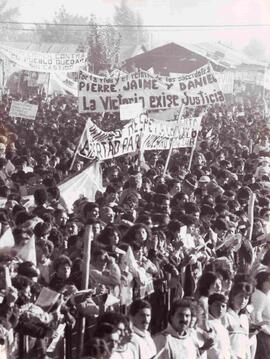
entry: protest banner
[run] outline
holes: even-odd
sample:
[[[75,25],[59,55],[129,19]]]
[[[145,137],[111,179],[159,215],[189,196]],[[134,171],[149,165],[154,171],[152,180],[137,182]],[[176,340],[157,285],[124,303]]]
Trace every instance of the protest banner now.
[[[55,89],[55,87],[60,89],[63,93],[67,93],[72,94],[72,95],[77,97],[78,95],[78,83],[75,81],[69,78],[66,73],[57,72],[53,72],[50,77],[49,94],[54,93]]]
[[[91,74],[84,71],[79,71],[79,112],[83,113],[94,112],[119,111],[121,105],[141,102],[144,109],[152,111],[155,110],[178,108],[183,104],[186,106],[199,106],[208,105],[221,102],[225,100],[213,70],[210,63],[189,74],[185,74],[177,77],[154,76],[147,72],[142,70],[116,78],[108,77],[102,77]]]
[[[35,120],[38,108],[38,105],[36,105],[25,102],[16,101],[12,100],[11,106],[10,109],[9,116],[14,117],[18,117],[27,119],[31,120]]]
[[[97,158],[101,160],[109,159],[137,151],[141,141],[143,141],[142,146],[144,150],[162,150],[169,149],[171,142],[171,138],[174,137],[174,148],[185,147],[189,147],[193,146],[199,128],[200,118],[189,118],[179,120],[179,125],[176,130],[176,121],[168,122],[160,121],[150,118],[143,114],[126,125],[121,129],[106,132],[101,129],[89,119],[83,133],[78,150],[78,154],[87,158]],[[140,137],[143,132],[143,139]]]
[[[41,72],[74,72],[85,66],[87,58],[87,53],[82,52],[72,53],[47,53],[25,50],[20,49],[11,47],[0,43],[0,53],[10,60],[12,62],[17,64],[20,69],[25,70]]]
[[[143,70],[138,71],[138,72],[127,74],[118,78],[112,77],[102,77],[91,74],[84,71],[79,71],[79,98],[78,104],[80,113],[118,111],[120,110],[120,105],[127,104],[142,103],[143,109],[153,110],[171,108],[178,108],[181,104],[181,95],[179,91],[175,92],[169,90],[166,84],[161,82]]]
[[[95,163],[84,170],[80,173],[64,182],[58,186],[60,193],[61,199],[63,202],[69,213],[70,211],[71,213],[73,204],[77,199],[83,196],[89,199],[89,201],[95,201],[95,194],[97,190],[103,192],[102,180],[102,176],[100,168],[98,163]]]
[[[138,117],[143,113],[143,109],[142,104],[141,102],[137,103],[131,104],[126,104],[120,105],[120,120],[125,121],[134,119]]]
[[[270,90],[270,71],[269,69],[265,69],[263,81],[263,85],[264,89]]]
[[[169,77],[163,78],[167,85],[168,89],[175,91],[179,90],[183,97],[182,104],[188,107],[201,106],[209,105],[217,103],[224,102],[225,100],[224,96],[221,90],[215,73],[212,68],[211,64],[207,64],[192,72],[188,74],[183,74],[179,76],[173,77]]]
[[[233,93],[234,85],[234,81],[235,77],[234,72],[230,71],[225,71],[221,73],[220,72],[216,72],[215,74],[221,90],[224,94],[231,94]]]

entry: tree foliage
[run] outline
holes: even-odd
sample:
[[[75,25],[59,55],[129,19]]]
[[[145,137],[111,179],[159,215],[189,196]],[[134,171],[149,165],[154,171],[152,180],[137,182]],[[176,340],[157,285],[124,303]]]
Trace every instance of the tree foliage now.
[[[147,35],[146,31],[142,28],[143,22],[141,16],[133,11],[127,4],[127,0],[121,0],[120,6],[115,6],[114,23],[116,26],[121,38],[121,46],[138,45],[144,43],[147,39]]]
[[[8,4],[8,0],[0,0],[0,21],[3,22],[13,21],[16,20],[17,16],[19,15],[19,11],[18,7],[9,7]],[[10,40],[15,39],[14,32],[15,31],[11,29],[15,26],[6,24],[1,24],[0,28],[0,32],[1,40]]]
[[[245,54],[252,58],[256,59],[257,60],[264,61],[266,56],[266,51],[265,47],[263,43],[257,39],[251,39],[247,45],[244,49]]]
[[[118,32],[113,26],[109,24],[106,26],[99,26],[94,15],[92,15],[90,19],[89,26],[89,30],[87,42],[88,52],[88,56],[89,70],[94,73],[98,73],[101,71],[108,70],[112,69],[118,58],[120,38]]]
[[[67,12],[64,6],[62,6],[55,13],[53,21],[53,25],[46,24],[45,26],[37,25],[37,36],[39,42],[46,42],[69,43],[80,44],[84,42],[88,30],[86,26],[89,22],[88,17],[76,15],[71,14]],[[68,26],[64,24],[72,24],[77,26]],[[81,27],[77,25],[83,25]]]

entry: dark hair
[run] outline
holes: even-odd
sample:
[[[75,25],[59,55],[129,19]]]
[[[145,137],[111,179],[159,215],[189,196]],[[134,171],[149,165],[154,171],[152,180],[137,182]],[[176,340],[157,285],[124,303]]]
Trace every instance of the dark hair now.
[[[186,308],[190,309],[191,313],[192,314],[193,314],[194,304],[192,304],[192,300],[190,299],[185,299],[186,298],[182,299],[176,300],[172,303],[169,313],[169,321],[170,323],[171,319],[174,315],[178,309],[179,308]]]
[[[270,250],[268,250],[265,254],[262,260],[261,261],[262,264],[266,266],[270,265]]]
[[[42,237],[44,235],[49,234],[52,228],[50,224],[51,223],[45,222],[38,222],[35,226],[33,231],[36,236],[38,237]]]
[[[65,255],[61,255],[53,261],[53,266],[55,271],[57,271],[60,266],[63,265],[70,265],[68,266],[72,267],[72,262],[69,257],[68,257]]]
[[[102,323],[98,324],[94,332],[94,337],[100,338],[103,339],[106,334],[111,334],[117,331],[117,329],[113,324],[104,322],[100,322]]]
[[[261,271],[263,272],[259,272],[256,276],[256,280],[257,282],[256,287],[257,289],[262,290],[264,282],[269,281],[270,281],[270,273],[266,271]]]
[[[38,189],[36,189],[34,193],[34,198],[35,202],[37,205],[41,205],[45,204],[48,199],[48,197],[46,189],[42,188]]]
[[[133,301],[131,305],[130,306],[129,313],[131,316],[135,316],[140,310],[144,309],[148,309],[152,310],[151,304],[147,301],[145,300],[140,299]]]
[[[12,279],[12,285],[18,290],[22,290],[33,284],[33,283],[28,277],[18,274],[20,275],[18,275]]]
[[[51,195],[52,198],[56,200],[59,200],[60,198],[60,192],[59,188],[55,186],[52,186],[48,188],[47,191],[49,195]]]
[[[122,241],[128,243],[133,244],[131,243],[138,242],[136,239],[136,232],[140,229],[145,229],[147,233],[147,239],[150,239],[151,235],[151,232],[148,226],[143,223],[136,223],[129,229],[123,238]]]
[[[89,359],[88,355],[91,358],[98,358],[101,356],[99,355],[104,355],[108,356],[110,355],[110,351],[106,343],[103,339],[97,338],[91,338],[85,345],[84,355],[85,353],[86,357],[82,357],[85,359]]]
[[[121,235],[121,234],[116,225],[112,224],[108,224],[100,233],[97,238],[97,242],[98,241],[103,244],[110,247],[114,244],[114,240],[113,238],[114,234],[118,234],[120,241]]]
[[[226,296],[220,293],[214,293],[210,295],[208,299],[208,304],[209,306],[213,304],[213,303],[218,301],[223,303],[227,303],[228,300]]]
[[[216,273],[209,271],[211,272],[207,272],[203,273],[198,282],[197,290],[199,297],[202,296],[208,297],[209,293],[209,290],[212,284],[216,283],[215,282],[219,277]]]
[[[128,325],[128,320],[123,314],[115,312],[106,312],[102,314],[97,318],[97,325],[99,325],[102,323],[108,323],[112,325],[116,326],[121,323],[124,323],[125,326]]]

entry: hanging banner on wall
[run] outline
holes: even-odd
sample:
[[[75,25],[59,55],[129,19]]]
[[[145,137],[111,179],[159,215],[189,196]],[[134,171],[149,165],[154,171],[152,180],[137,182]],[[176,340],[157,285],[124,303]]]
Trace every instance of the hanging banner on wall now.
[[[169,149],[172,137],[174,137],[174,148],[187,147],[192,147],[199,131],[201,118],[189,118],[181,120],[175,132],[176,121],[168,122],[161,121],[150,118],[145,115],[143,115],[138,118],[125,125],[122,129],[106,132],[101,129],[89,119],[84,130],[78,151],[78,154],[84,157],[89,158],[97,157],[100,160],[104,160],[114,158],[129,153],[135,152],[141,144],[144,150],[164,150]]]
[[[25,70],[41,72],[75,72],[86,65],[87,53],[78,52],[76,53],[47,53],[31,51],[26,50],[18,49],[2,44],[0,44],[0,53],[1,53],[14,63],[16,63],[20,69]]]

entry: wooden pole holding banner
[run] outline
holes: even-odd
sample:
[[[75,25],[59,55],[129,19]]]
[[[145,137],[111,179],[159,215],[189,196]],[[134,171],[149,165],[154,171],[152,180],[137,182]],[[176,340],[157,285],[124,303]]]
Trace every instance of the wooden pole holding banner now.
[[[167,158],[165,164],[163,175],[163,177],[165,177],[168,167],[168,166],[172,152],[173,148],[174,141],[175,135],[184,111],[185,106],[182,104],[177,121],[177,122],[174,129],[173,136],[172,136],[169,150]]]
[[[264,103],[263,112],[263,118],[265,121],[266,113],[266,107],[267,105],[265,97],[265,80],[267,68],[267,67],[265,64],[264,70],[264,74],[263,89],[263,105]]]
[[[82,139],[87,128],[87,122],[83,131],[77,146],[76,147],[72,161],[70,166],[69,171],[71,171],[74,165],[78,152],[79,148],[81,144]]]
[[[198,136],[199,131],[199,127],[198,125],[196,137],[193,145],[191,151],[191,153],[188,167],[188,171],[190,171],[194,155],[195,150],[196,148]],[[201,121],[200,122],[201,124]]]
[[[82,290],[87,290],[89,286],[90,267],[91,251],[91,243],[93,239],[93,232],[92,225],[86,225],[85,227],[84,242],[84,251],[82,273]],[[78,345],[77,347],[78,349],[76,358],[79,359],[82,357],[83,353],[84,342],[85,326],[85,317],[81,316],[78,320]]]
[[[48,99],[49,93],[50,79],[50,75],[51,77],[50,71],[48,74],[47,89],[46,99]]]

